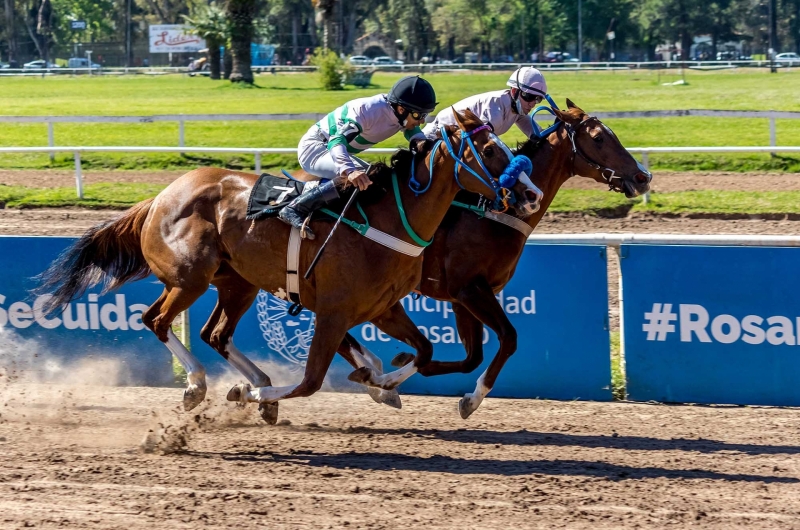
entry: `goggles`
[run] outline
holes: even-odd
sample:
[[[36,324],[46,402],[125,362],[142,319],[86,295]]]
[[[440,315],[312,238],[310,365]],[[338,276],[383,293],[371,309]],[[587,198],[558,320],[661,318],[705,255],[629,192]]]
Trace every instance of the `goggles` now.
[[[538,104],[543,100],[543,96],[522,91],[522,90],[518,89],[520,92],[519,97],[526,102]]]
[[[427,117],[429,113],[425,112],[409,111],[409,116],[415,120],[418,121],[422,121]]]

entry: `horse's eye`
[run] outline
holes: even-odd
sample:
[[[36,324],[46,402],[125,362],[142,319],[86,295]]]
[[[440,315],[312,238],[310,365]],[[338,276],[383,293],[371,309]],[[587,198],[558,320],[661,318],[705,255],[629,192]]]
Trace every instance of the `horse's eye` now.
[[[494,150],[491,146],[484,148],[484,156],[489,157],[495,156],[494,155]]]

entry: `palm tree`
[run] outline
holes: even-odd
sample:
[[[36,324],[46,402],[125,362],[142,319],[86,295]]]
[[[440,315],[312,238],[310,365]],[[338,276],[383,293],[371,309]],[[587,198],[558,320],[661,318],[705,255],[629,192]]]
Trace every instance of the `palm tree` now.
[[[220,47],[227,46],[230,33],[228,21],[224,11],[213,1],[207,6],[199,8],[195,11],[194,18],[190,18],[184,15],[183,17],[192,27],[191,32],[201,37],[205,40],[207,46],[210,65],[210,79],[221,79],[220,70]]]
[[[14,0],[5,0],[4,6],[5,4],[6,33],[6,37],[8,44],[8,56],[9,62],[16,59],[16,44],[14,18]]]
[[[322,23],[323,29],[323,48],[326,50],[331,48],[332,41],[334,41],[333,28],[333,21],[337,4],[337,0],[312,0],[312,3],[316,9],[317,13],[317,21]]]
[[[230,46],[233,58],[233,66],[230,78],[231,82],[242,82],[252,84],[254,80],[251,68],[251,46],[254,36],[254,26],[253,21],[256,11],[256,0],[227,0],[226,9],[230,31]]]

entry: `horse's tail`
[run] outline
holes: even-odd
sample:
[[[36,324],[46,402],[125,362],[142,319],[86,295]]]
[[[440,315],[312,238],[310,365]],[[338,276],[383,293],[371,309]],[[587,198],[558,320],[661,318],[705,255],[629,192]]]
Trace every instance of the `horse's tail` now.
[[[49,294],[53,295],[44,306],[44,311],[48,313],[82,296],[87,289],[102,282],[104,293],[119,287],[127,282],[145,278],[150,272],[150,268],[144,258],[141,247],[141,237],[143,226],[154,200],[151,198],[136,204],[116,220],[109,221],[91,228],[75,243],[59,255],[49,268],[37,277],[39,284],[34,291],[34,295]]]

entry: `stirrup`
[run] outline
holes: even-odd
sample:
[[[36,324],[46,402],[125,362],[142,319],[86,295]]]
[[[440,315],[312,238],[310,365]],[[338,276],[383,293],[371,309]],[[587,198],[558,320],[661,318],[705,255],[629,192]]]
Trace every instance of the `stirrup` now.
[[[306,239],[313,240],[315,239],[315,235],[311,229],[310,230],[309,224],[312,216],[310,213],[303,221],[300,228],[300,232],[301,238]]]

